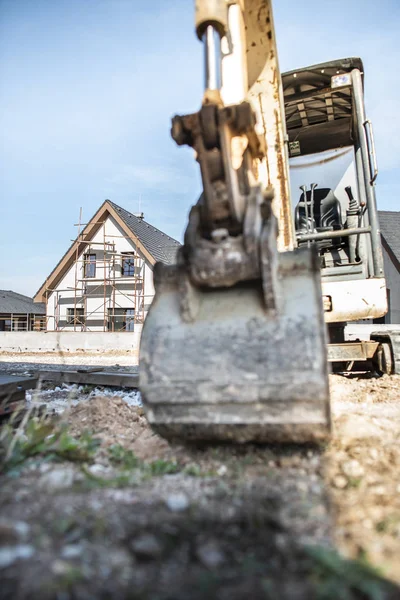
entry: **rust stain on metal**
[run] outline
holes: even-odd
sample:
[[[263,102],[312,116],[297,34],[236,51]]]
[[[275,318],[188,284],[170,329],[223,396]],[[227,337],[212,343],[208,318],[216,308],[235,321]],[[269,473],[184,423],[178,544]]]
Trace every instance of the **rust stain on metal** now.
[[[291,238],[290,232],[291,214],[291,210],[288,192],[284,158],[281,151],[282,144],[281,146],[280,131],[281,125],[279,115],[279,111],[275,109],[276,130],[277,166],[277,178],[280,184],[281,206],[281,225],[283,233],[284,243],[286,248],[290,246]]]
[[[260,108],[260,114],[262,119],[262,123],[264,134],[265,137],[266,135],[266,126],[263,108],[262,103],[262,95],[260,92],[258,95],[258,100]],[[266,151],[265,159],[267,174],[267,178],[268,186],[271,186],[271,182],[269,165],[268,158],[268,154]]]

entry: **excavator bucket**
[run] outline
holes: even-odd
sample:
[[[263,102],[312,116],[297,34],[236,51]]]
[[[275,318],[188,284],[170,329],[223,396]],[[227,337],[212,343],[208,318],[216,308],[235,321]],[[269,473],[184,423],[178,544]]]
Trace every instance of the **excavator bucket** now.
[[[182,267],[157,264],[155,272],[156,294],[143,328],[140,355],[140,387],[148,421],[159,434],[170,439],[235,441],[240,442],[318,442],[328,438],[330,430],[329,397],[326,353],[320,277],[315,253],[308,247],[278,254],[279,307],[277,311],[266,311],[260,282],[245,282],[229,288],[209,289],[193,287]]]

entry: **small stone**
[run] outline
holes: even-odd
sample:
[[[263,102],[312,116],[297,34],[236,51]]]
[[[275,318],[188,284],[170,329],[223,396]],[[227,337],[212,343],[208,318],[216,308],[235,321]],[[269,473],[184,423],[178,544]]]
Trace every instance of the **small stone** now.
[[[379,454],[378,450],[375,448],[371,448],[369,451],[370,457],[375,460],[378,458]]]
[[[132,549],[136,555],[140,558],[149,560],[158,558],[162,553],[162,547],[160,543],[154,535],[150,534],[143,534],[134,540],[131,545]]]
[[[314,468],[316,468],[320,466],[320,458],[319,456],[315,456],[309,461],[309,465]]]
[[[271,467],[276,467],[276,462],[272,460],[269,460],[268,462],[268,466]]]
[[[320,495],[322,490],[321,485],[317,483],[310,486],[310,492],[315,495]]]
[[[67,545],[62,549],[61,554],[61,556],[66,559],[71,559],[79,557],[82,553],[83,551],[83,547],[77,544],[69,544],[71,545]]]
[[[0,548],[0,568],[5,568],[13,564],[17,560],[23,559],[27,559],[33,556],[35,550],[33,546],[29,545],[18,545],[16,546],[7,546]]]
[[[169,509],[173,512],[179,512],[183,511],[187,509],[189,505],[189,501],[186,495],[182,493],[178,493],[174,494],[170,494],[166,500],[166,504]]]
[[[218,468],[217,473],[220,476],[224,476],[227,472],[227,467],[224,465],[222,465]]]
[[[231,519],[236,515],[236,511],[235,507],[231,506],[227,506],[226,509],[225,514],[226,518]]]
[[[298,490],[299,491],[304,493],[307,492],[308,488],[308,487],[307,483],[303,481],[298,481],[300,482],[297,482],[296,486]]]
[[[18,535],[20,539],[21,539],[25,540],[28,536],[30,531],[30,527],[28,523],[22,521],[18,521],[13,524],[14,528]]]
[[[278,550],[282,552],[287,552],[288,546],[288,536],[280,533],[275,536],[275,543]]]
[[[74,470],[70,468],[60,467],[52,470],[42,475],[39,480],[39,484],[41,488],[46,488],[46,491],[52,492],[62,490],[68,488],[73,484],[74,478]]]
[[[367,518],[368,519],[364,519],[362,523],[365,528],[371,530],[374,528],[374,525],[371,519]]]
[[[71,572],[71,566],[68,562],[61,560],[55,560],[52,564],[51,568],[53,573],[56,575],[65,575]]]
[[[92,475],[99,477],[104,477],[111,474],[114,471],[108,467],[98,463],[89,466],[88,469]]]
[[[52,469],[52,465],[48,463],[41,463],[38,468],[39,472],[43,474],[48,472]]]
[[[341,468],[344,474],[348,477],[356,478],[360,477],[365,474],[364,473],[364,469],[360,463],[357,460],[353,459],[346,462],[341,465]]]
[[[196,555],[199,561],[206,567],[212,569],[220,566],[225,560],[225,556],[219,547],[216,542],[211,541],[206,543],[199,546],[196,550]]]
[[[347,485],[347,478],[342,475],[338,475],[334,477],[333,482],[334,487],[335,487],[338,489],[344,489]]]

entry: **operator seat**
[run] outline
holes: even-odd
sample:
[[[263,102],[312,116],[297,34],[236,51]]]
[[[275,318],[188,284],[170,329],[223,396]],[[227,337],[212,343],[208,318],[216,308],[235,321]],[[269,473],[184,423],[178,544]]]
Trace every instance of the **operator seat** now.
[[[304,234],[308,232],[320,232],[339,230],[343,229],[342,218],[342,211],[340,202],[335,195],[332,189],[328,188],[316,188],[314,191],[314,200],[313,219],[311,219],[311,191],[306,191],[306,196],[308,216],[308,231],[307,230],[307,222],[304,198],[304,193],[301,194],[300,198],[295,210],[295,224],[296,232]],[[326,248],[334,246],[340,246],[342,243],[342,238],[327,239],[317,241],[318,248]]]

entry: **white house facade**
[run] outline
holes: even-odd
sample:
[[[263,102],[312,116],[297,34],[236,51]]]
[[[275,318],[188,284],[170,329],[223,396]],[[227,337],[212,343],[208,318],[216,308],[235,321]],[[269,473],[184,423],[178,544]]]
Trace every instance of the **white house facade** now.
[[[153,270],[155,262],[160,261],[170,264],[175,262],[177,250],[181,244],[145,221],[141,216],[137,216],[108,200],[103,204],[91,220],[85,227],[38,291],[34,299],[46,303],[46,317],[47,331],[90,331],[131,332],[140,330],[154,295]]]

